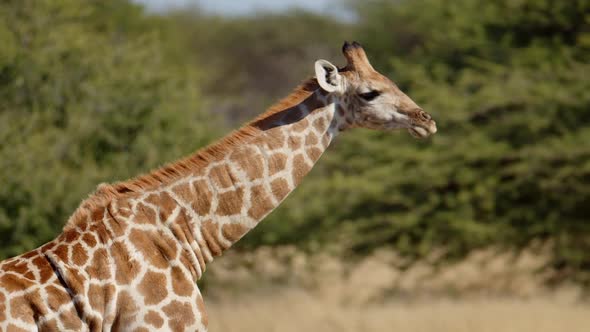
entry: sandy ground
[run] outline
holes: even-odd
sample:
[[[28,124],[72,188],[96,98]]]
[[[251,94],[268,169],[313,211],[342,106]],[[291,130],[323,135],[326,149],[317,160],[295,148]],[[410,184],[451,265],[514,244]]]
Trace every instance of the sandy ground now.
[[[234,253],[215,262],[207,273],[205,297],[210,318],[210,332],[319,331],[333,332],[360,331],[439,331],[443,332],[506,331],[563,332],[590,331],[590,303],[584,299],[582,289],[575,285],[565,284],[550,289],[544,282],[551,271],[544,271],[547,256],[542,251],[531,251],[518,254],[500,253],[490,250],[474,253],[463,261],[437,268],[431,263],[436,262],[435,254],[430,260],[410,265],[392,252],[382,251],[360,262],[346,263],[327,255],[311,257],[297,253],[291,249],[272,249],[266,248],[250,254]]]

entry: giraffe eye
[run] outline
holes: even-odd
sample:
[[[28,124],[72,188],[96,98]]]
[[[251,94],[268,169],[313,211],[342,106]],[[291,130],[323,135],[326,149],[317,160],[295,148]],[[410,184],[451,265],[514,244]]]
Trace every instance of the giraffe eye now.
[[[364,93],[360,93],[359,96],[363,99],[367,101],[369,101],[373,100],[378,97],[381,93],[380,91],[376,90],[371,90],[371,91]]]

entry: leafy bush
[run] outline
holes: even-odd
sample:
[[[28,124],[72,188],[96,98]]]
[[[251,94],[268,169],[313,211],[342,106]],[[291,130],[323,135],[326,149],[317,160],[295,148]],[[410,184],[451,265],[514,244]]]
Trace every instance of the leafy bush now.
[[[138,174],[169,160],[173,160],[209,141],[212,135],[208,121],[198,109],[200,98],[198,92],[199,73],[187,62],[171,61],[163,35],[158,29],[159,19],[146,17],[140,8],[123,1],[32,1],[4,1],[0,6],[0,151],[1,158],[0,167],[0,257],[6,257],[34,247],[53,238],[82,199],[101,182],[111,182]]]

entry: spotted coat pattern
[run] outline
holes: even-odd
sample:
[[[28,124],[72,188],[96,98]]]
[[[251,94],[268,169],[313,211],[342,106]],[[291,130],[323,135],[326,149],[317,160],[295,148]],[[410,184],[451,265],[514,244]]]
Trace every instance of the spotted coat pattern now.
[[[372,69],[360,45],[346,43],[343,50],[349,64],[339,77],[333,65],[319,60],[328,80],[312,79],[297,89],[292,95],[236,133],[229,135],[218,144],[154,172],[119,184],[99,186],[96,193],[83,202],[68,222],[61,235],[39,248],[0,263],[0,332],[39,331],[207,331],[207,316],[197,282],[213,258],[220,255],[260,222],[292,192],[317,161],[338,132],[351,127],[381,128],[412,128],[416,135],[423,136],[436,131],[435,122],[387,79]],[[346,93],[329,93],[321,84],[332,84],[341,88],[347,86]],[[367,89],[380,89],[372,92],[377,101],[361,100]],[[336,84],[341,78],[346,84]]]

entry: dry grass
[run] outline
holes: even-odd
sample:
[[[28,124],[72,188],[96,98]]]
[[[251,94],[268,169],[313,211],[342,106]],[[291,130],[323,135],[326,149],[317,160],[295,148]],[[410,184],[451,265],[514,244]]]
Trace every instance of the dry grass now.
[[[516,256],[489,250],[475,253],[462,262],[437,269],[424,262],[407,266],[403,260],[390,252],[382,252],[355,264],[345,264],[328,256],[307,257],[290,250],[260,250],[250,255],[238,254],[225,258],[213,265],[208,281],[207,304],[210,317],[210,330],[227,332],[306,331],[344,332],[351,331],[451,331],[455,332],[470,331],[508,331],[561,332],[590,331],[590,304],[581,300],[581,289],[574,285],[563,285],[555,290],[545,287],[543,281],[548,272],[538,273],[545,261],[541,252],[526,252]]]
[[[546,299],[515,300],[487,299],[435,300],[414,303],[401,301],[368,306],[352,305],[340,305],[325,301],[302,291],[290,289],[282,289],[271,295],[239,297],[231,301],[215,302],[209,304],[211,325],[209,330],[226,332],[273,331],[289,332],[312,331],[338,332],[357,331],[374,332],[381,331],[410,331],[421,332],[431,331],[476,332],[524,331],[539,332],[587,332],[590,328],[590,307],[579,305],[559,303]]]

